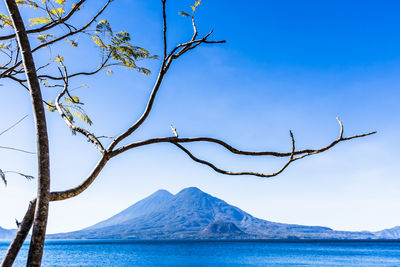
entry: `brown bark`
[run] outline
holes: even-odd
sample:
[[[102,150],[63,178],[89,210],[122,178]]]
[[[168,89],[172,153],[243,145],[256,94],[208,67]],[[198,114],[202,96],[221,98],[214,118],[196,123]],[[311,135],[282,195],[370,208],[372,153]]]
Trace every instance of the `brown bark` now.
[[[50,195],[50,179],[49,156],[49,148],[45,112],[43,105],[41,92],[35,66],[29,41],[22,18],[15,0],[5,0],[6,5],[13,23],[16,34],[29,87],[33,109],[33,113],[36,129],[36,136],[38,160],[38,188],[37,197],[31,242],[28,257],[27,266],[40,266],[42,257],[47,223],[48,211]]]
[[[12,266],[13,263],[19,251],[31,228],[33,221],[36,204],[36,199],[32,201],[31,201],[29,205],[28,209],[23,219],[19,228],[18,229],[17,233],[9,247],[1,263],[1,267],[7,267]]]
[[[0,266],[3,267],[7,267],[11,266],[15,260],[20,249],[32,225],[34,216],[34,208],[36,200],[31,201],[30,205],[21,223],[21,226],[18,230],[16,235],[14,239],[10,245],[6,253]],[[50,201],[58,201],[63,200],[74,197],[86,190],[97,177],[106,164],[110,157],[107,155],[103,155],[87,178],[81,184],[76,187],[63,191],[50,192]]]
[[[107,149],[102,146],[97,137],[83,129],[80,131],[72,124],[66,121],[68,126],[72,129],[82,133],[96,144],[102,154],[101,158],[95,167],[83,183],[76,187],[68,190],[50,193],[50,201],[55,201],[67,199],[76,196],[86,190],[99,174],[108,161],[112,158],[128,150],[142,146],[157,143],[168,142],[175,145],[186,153],[193,160],[197,162],[208,166],[221,173],[229,175],[253,175],[263,177],[272,177],[282,172],[290,163],[308,156],[320,153],[330,149],[340,142],[362,137],[376,133],[375,132],[343,138],[343,126],[339,120],[341,130],[339,138],[327,146],[320,149],[308,149],[295,151],[293,134],[291,132],[292,144],[292,151],[283,153],[270,151],[264,151],[258,152],[238,150],[225,142],[218,139],[205,137],[189,138],[168,137],[160,138],[155,138],[133,143],[117,148],[116,147],[119,143],[139,128],[147,118],[150,113],[158,91],[167,72],[173,60],[177,59],[184,54],[202,44],[210,44],[223,43],[226,41],[209,41],[207,38],[211,35],[212,31],[200,39],[196,39],[197,35],[197,29],[192,15],[193,32],[194,31],[192,39],[188,42],[177,45],[167,56],[167,49],[165,4],[166,0],[162,0],[163,6],[163,22],[164,56],[160,71],[150,96],[145,110],[142,115],[133,125],[114,140]],[[209,162],[196,157],[187,149],[180,144],[192,142],[210,142],[223,146],[231,152],[235,154],[254,156],[290,157],[288,162],[277,172],[270,174],[266,174],[251,172],[234,172],[222,170]],[[28,209],[26,214],[22,223],[25,226],[20,228],[3,261],[11,264],[2,266],[10,266],[15,258],[32,224],[34,214],[32,209]],[[28,44],[25,57],[30,55],[33,66],[32,52],[40,48],[54,43],[69,35],[64,36],[31,50],[30,51],[29,44],[26,34],[20,33],[18,27],[15,27],[18,38],[21,34],[26,40],[21,44]],[[68,77],[73,77],[74,75],[68,76],[65,70],[65,77],[55,78],[54,79],[64,80],[66,87],[59,97],[63,95],[67,89],[68,85]],[[90,23],[94,21],[99,14],[106,8],[110,0],[108,1],[105,6],[94,18]],[[90,75],[98,72],[98,70],[92,73],[79,73],[75,75]],[[19,15],[14,0],[6,0],[7,3],[10,2],[14,3],[16,11]],[[28,266],[40,266],[34,264],[28,260]],[[20,31],[25,31],[22,23]],[[44,75],[43,77],[53,78],[54,77]],[[31,82],[28,78],[29,85],[32,86]],[[30,66],[24,63],[26,68]],[[37,76],[33,80],[37,82]],[[42,183],[45,183],[42,176]],[[39,187],[41,190],[45,187]]]

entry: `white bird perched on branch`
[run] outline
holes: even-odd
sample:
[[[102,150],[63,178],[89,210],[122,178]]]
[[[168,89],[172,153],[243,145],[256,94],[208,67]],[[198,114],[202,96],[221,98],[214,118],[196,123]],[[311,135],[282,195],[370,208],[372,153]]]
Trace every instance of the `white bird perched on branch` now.
[[[176,138],[178,138],[178,134],[176,128],[174,128],[172,124],[170,126],[173,133]]]

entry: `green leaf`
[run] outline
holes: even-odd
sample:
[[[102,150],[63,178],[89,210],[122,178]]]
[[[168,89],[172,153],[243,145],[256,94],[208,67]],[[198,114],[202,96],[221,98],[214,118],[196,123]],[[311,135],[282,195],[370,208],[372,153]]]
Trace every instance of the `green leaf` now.
[[[197,0],[197,2],[196,0],[193,6],[191,6],[192,11],[195,12],[197,7],[201,4],[201,0]]]
[[[107,49],[106,45],[104,43],[100,38],[99,36],[92,36],[92,38],[96,45],[103,49]]]
[[[35,18],[29,19],[30,23],[29,26],[32,26],[38,24],[44,24],[48,23],[52,21],[51,18],[45,17],[37,17],[39,18]]]
[[[54,60],[54,61],[59,62],[63,62],[64,60],[64,58],[62,56],[58,55]]]
[[[2,14],[0,14],[0,28],[3,28],[8,26],[12,27],[12,22],[9,16]]]
[[[54,0],[54,2],[59,3],[57,4],[64,5],[66,1],[66,0]]]
[[[69,105],[65,107],[67,107],[71,114],[72,115],[80,119],[89,125],[92,125],[93,123],[90,118],[82,107],[75,105]]]
[[[47,34],[39,34],[37,37],[40,43],[46,43],[49,39],[54,38],[55,38],[55,35],[46,33]]]
[[[69,40],[67,37],[66,41],[71,44],[72,47],[77,47],[78,45],[79,44],[75,41],[73,40]]]
[[[141,73],[148,75],[150,72],[150,70],[136,66],[136,61],[142,59],[149,58],[153,59],[158,57],[157,56],[151,55],[146,49],[130,44],[131,38],[128,32],[124,31],[117,32],[116,34],[113,34],[110,24],[105,20],[101,20],[103,21],[99,21],[96,27],[95,35],[92,35],[92,38],[96,45],[101,49],[103,54],[106,51],[110,53],[112,58],[113,59],[120,62],[120,65],[125,66],[132,69],[137,69]],[[105,38],[104,33],[109,33],[112,38]],[[102,38],[98,34],[103,34]],[[111,74],[110,70],[106,74]]]
[[[36,9],[38,8],[38,4],[33,1],[26,0],[28,1],[22,0],[16,0],[16,4],[19,5],[28,6],[33,8]]]
[[[57,17],[61,17],[62,14],[66,12],[65,11],[63,7],[59,7],[61,8],[55,8],[50,10],[50,13],[56,15]]]
[[[96,32],[107,33],[109,33],[111,35],[113,34],[110,24],[107,20],[101,20],[101,22],[100,20],[96,26]]]
[[[70,97],[65,98],[65,102],[68,103],[80,103],[79,101],[79,97],[75,96],[72,96],[72,98]]]
[[[138,70],[139,72],[145,75],[148,75],[152,72],[150,70],[145,68],[139,67]]]
[[[64,113],[66,116],[69,122],[74,123],[74,117],[72,113],[71,112],[68,107],[64,107],[66,106],[60,104],[61,109],[65,112]]]
[[[9,42],[2,42],[4,43],[0,43],[0,51],[1,49],[5,49],[10,48],[8,47],[12,44]]]
[[[46,107],[49,111],[54,112],[56,109],[54,106],[53,100],[48,101],[48,104],[46,104]]]

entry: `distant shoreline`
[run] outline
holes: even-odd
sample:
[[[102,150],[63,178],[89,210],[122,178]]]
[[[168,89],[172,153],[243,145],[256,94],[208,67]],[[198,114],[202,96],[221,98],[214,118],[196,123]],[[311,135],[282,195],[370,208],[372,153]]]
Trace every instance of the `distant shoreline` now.
[[[72,244],[76,243],[83,244],[112,244],[119,243],[117,244],[152,243],[197,243],[213,243],[217,242],[224,243],[290,243],[400,243],[400,239],[50,239],[45,241],[48,244]],[[9,244],[12,240],[0,240],[0,244]],[[29,244],[27,241],[24,245]]]

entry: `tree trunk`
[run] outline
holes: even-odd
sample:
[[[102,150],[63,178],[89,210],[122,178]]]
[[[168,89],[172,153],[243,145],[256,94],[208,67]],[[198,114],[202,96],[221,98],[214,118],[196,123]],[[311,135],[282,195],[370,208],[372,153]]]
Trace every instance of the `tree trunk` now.
[[[0,267],[7,267],[11,266],[15,260],[30,229],[32,225],[34,216],[34,208],[36,204],[36,199],[31,201],[30,205],[25,215],[17,232],[15,237],[9,247],[1,263]],[[96,165],[92,171],[85,180],[85,181],[78,186],[68,190],[52,192],[50,194],[50,201],[59,201],[71,198],[76,196],[86,190],[97,177],[106,164],[110,158],[108,155],[103,155]]]
[[[22,18],[15,0],[5,0],[6,5],[13,23],[21,53],[23,63],[29,87],[36,129],[38,164],[38,188],[37,197],[31,242],[28,257],[27,266],[40,266],[42,257],[47,223],[48,212],[50,193],[50,179],[49,156],[49,148],[46,121],[45,114],[40,87],[32,54],[29,41]]]
[[[2,261],[0,266],[3,267],[9,267],[13,265],[14,261],[17,256],[19,251],[31,228],[33,222],[35,209],[36,205],[36,199],[32,201],[31,201],[29,205],[28,209],[23,219],[14,239],[10,245]]]

